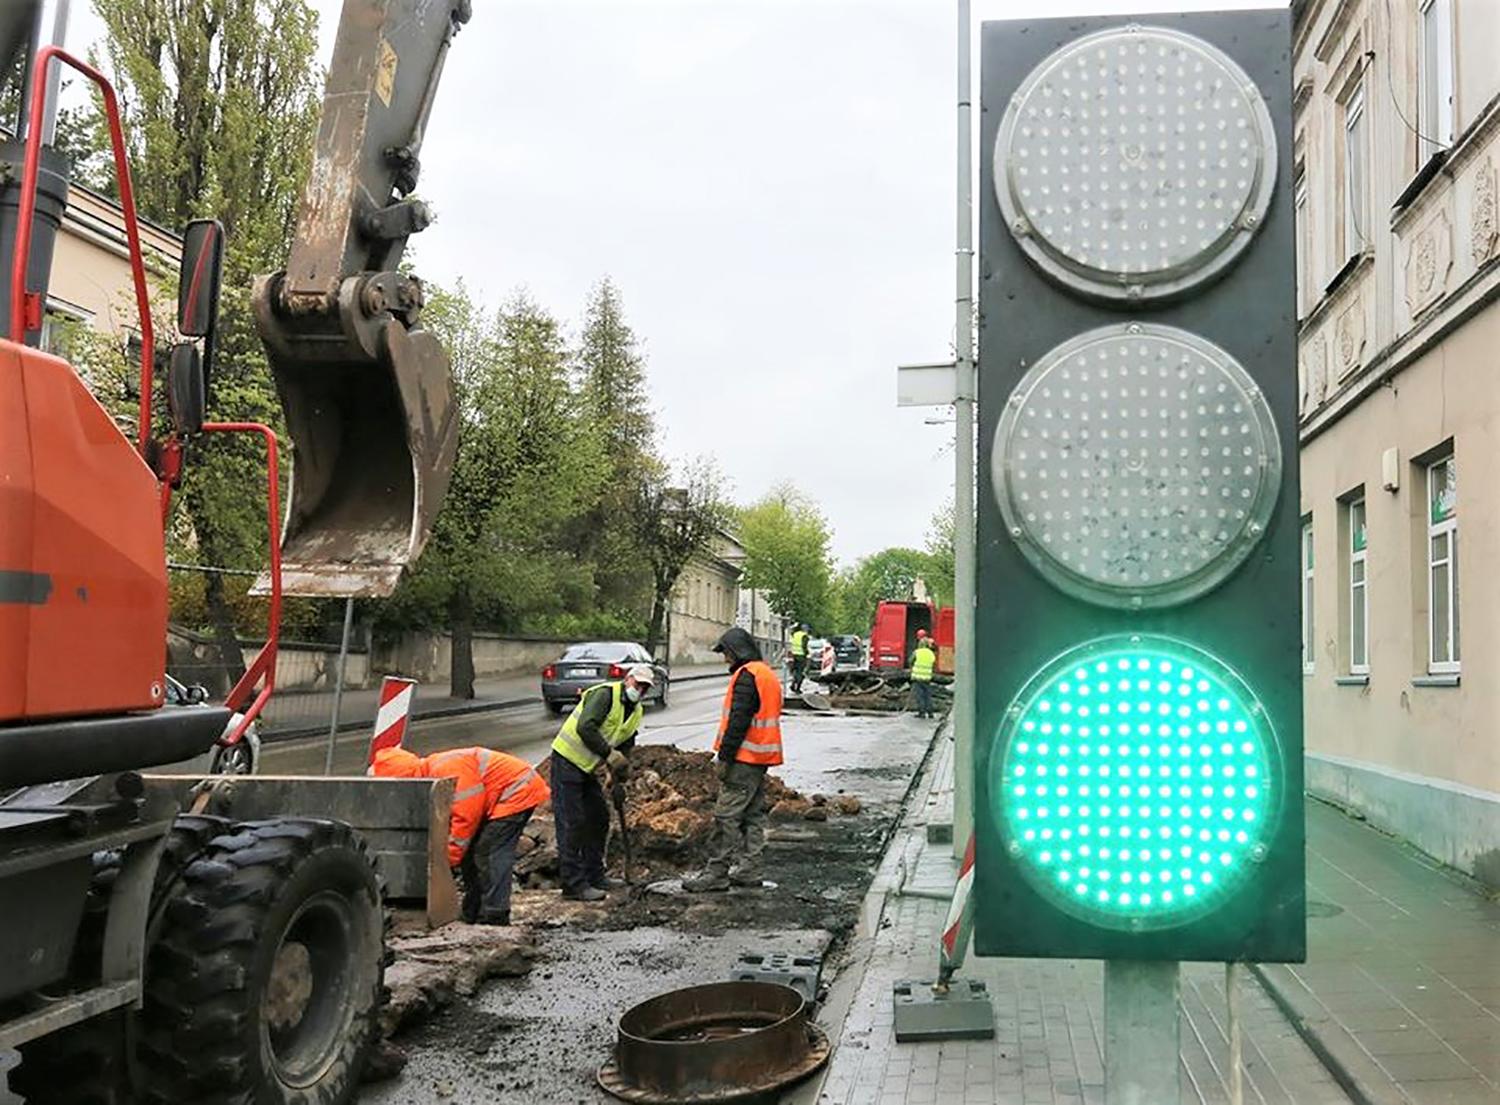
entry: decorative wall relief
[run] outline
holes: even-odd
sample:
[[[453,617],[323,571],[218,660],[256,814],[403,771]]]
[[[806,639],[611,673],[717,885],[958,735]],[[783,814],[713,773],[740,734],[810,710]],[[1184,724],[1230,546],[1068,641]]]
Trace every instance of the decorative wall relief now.
[[[1488,261],[1494,252],[1500,232],[1500,220],[1497,216],[1497,186],[1496,169],[1493,161],[1487,158],[1475,171],[1471,211],[1470,244],[1472,258],[1476,268]]]
[[[1412,236],[1408,245],[1405,275],[1406,302],[1411,313],[1414,317],[1442,296],[1446,288],[1452,265],[1452,232],[1447,210],[1439,209]]]
[[[1364,306],[1361,298],[1355,298],[1340,316],[1336,325],[1336,346],[1339,364],[1338,375],[1340,379],[1355,369],[1362,363],[1366,339],[1365,335],[1366,327]]]

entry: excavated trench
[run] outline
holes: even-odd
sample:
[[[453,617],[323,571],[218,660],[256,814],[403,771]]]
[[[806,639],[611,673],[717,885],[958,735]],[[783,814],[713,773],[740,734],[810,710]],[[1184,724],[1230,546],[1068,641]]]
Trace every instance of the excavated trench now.
[[[627,814],[635,849],[634,887],[612,893],[602,906],[562,901],[556,885],[556,848],[549,810],[539,811],[528,830],[512,907],[513,930],[485,930],[456,925],[424,939],[465,932],[515,938],[518,946],[509,954],[488,950],[501,981],[481,987],[472,970],[446,991],[441,983],[393,1039],[410,1059],[401,1077],[366,1086],[359,1100],[372,1104],[611,1102],[595,1082],[595,1071],[613,1046],[616,1018],[628,1007],[665,990],[725,979],[741,954],[784,952],[823,959],[825,984],[833,975],[844,939],[852,928],[908,785],[929,743],[932,725],[909,718],[869,719],[819,716],[800,720],[795,753],[769,784],[773,806],[764,871],[774,887],[697,895],[682,894],[675,881],[701,864],[707,847],[715,782],[711,757],[666,746],[644,745],[634,753]],[[608,865],[614,875],[623,871],[614,833]]]

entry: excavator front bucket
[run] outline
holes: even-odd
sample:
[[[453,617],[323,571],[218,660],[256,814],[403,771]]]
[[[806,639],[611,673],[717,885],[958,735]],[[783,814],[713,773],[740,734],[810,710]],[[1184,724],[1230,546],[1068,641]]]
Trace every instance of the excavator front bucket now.
[[[380,597],[392,593],[404,570],[420,555],[446,491],[457,448],[457,420],[447,353],[433,334],[391,318],[379,330],[375,359],[363,362],[335,355],[330,361],[317,358],[318,344],[303,332],[289,343],[265,342],[294,449],[289,502],[281,541],[285,594],[324,597]],[[263,325],[262,336],[278,332]],[[333,339],[329,353],[342,346]]]

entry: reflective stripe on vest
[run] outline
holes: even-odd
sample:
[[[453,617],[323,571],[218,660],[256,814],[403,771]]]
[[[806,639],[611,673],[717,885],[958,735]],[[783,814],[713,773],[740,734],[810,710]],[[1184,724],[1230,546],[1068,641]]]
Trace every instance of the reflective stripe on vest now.
[[[739,670],[749,672],[755,682],[760,705],[735,755],[736,761],[760,766],[774,766],[783,763],[781,724],[782,693],[780,680],[774,671],[762,661],[750,661]],[[718,752],[729,723],[734,691],[738,678],[738,673],[731,680],[724,699],[719,730],[714,749]]]
[[[538,778],[538,774],[534,768],[524,773],[515,781],[503,789],[496,800],[494,805],[500,805],[513,798],[530,785],[532,781]]]
[[[628,715],[625,710],[622,681],[597,685],[586,691],[561,728],[552,745],[552,750],[586,773],[594,771],[604,759],[596,755],[584,744],[577,728],[585,703],[590,695],[600,688],[607,688],[611,694],[611,709],[601,727],[602,734],[611,748],[618,748],[634,737],[643,716],[643,702],[637,702]]]

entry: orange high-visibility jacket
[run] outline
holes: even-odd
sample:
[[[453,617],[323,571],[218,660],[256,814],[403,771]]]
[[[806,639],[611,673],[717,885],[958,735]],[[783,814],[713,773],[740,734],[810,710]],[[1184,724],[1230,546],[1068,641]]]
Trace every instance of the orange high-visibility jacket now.
[[[540,805],[550,797],[549,786],[530,763],[511,755],[480,747],[445,750],[426,757],[419,757],[401,748],[385,748],[376,753],[373,769],[375,776],[400,777],[455,778],[455,788],[448,843],[449,866],[457,866],[485,821],[510,816]]]
[[[759,707],[742,742],[736,751],[736,762],[765,766],[775,766],[783,763],[781,727],[782,691],[780,680],[774,670],[762,660],[747,662],[731,679],[723,701],[720,725],[714,748],[718,752],[729,723],[735,685],[742,672],[750,673],[755,681]]]

